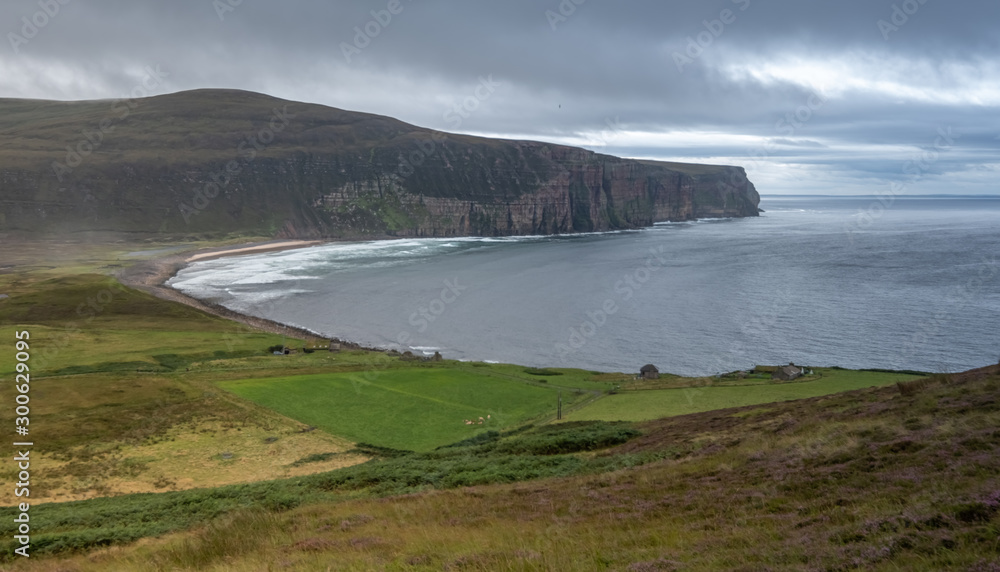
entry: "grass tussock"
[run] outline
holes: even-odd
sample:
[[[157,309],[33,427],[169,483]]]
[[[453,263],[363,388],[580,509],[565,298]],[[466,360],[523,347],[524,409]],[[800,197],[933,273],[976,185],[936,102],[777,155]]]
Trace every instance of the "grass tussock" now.
[[[282,520],[277,514],[258,508],[238,510],[212,521],[208,525],[169,545],[155,555],[151,563],[157,570],[189,569],[202,570],[213,564],[221,561],[246,558],[264,549],[280,527]]]
[[[901,395],[905,397],[912,397],[917,395],[931,384],[932,380],[925,378],[920,379],[907,382],[902,381],[897,383],[897,387]]]

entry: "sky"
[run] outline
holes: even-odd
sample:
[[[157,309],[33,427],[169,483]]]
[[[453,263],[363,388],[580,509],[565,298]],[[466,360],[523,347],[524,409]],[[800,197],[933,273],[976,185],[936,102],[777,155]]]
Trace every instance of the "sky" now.
[[[1000,194],[1000,4],[994,0],[677,0],[462,0],[377,0],[350,2],[334,0],[5,0],[0,6],[0,97],[76,100],[163,94],[197,88],[239,88],[289,99],[390,116],[421,126],[444,131],[570,144],[623,157],[743,165],[762,194]]]

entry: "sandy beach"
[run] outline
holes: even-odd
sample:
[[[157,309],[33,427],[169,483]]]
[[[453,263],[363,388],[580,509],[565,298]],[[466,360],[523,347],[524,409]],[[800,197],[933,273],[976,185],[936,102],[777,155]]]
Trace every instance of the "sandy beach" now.
[[[284,240],[207,249],[193,252],[183,252],[138,262],[116,273],[116,278],[125,285],[148,293],[162,299],[184,304],[213,315],[241,323],[256,329],[271,333],[303,339],[312,342],[323,342],[331,339],[340,343],[346,349],[371,349],[348,341],[320,336],[313,332],[266,319],[239,313],[214,303],[202,301],[169,287],[165,283],[178,272],[192,262],[244,254],[272,252],[302,248],[324,244],[324,241]]]
[[[301,248],[318,245],[323,243],[323,241],[316,241],[294,240],[292,241],[271,242],[255,244],[239,247],[225,247],[221,249],[214,249],[189,256],[185,261],[188,263],[201,260],[206,260],[242,254],[271,252]]]

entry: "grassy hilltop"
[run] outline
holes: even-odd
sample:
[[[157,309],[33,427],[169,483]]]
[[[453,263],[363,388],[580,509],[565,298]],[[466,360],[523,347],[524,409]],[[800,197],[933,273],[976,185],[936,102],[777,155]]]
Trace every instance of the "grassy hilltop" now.
[[[127,101],[55,101],[0,99],[0,233],[121,236],[192,240],[233,234],[275,237],[351,237],[555,234],[643,227],[660,221],[712,216],[756,216],[759,197],[742,168],[628,160],[561,145],[440,133],[381,116],[279,99],[261,94],[235,90],[196,90]]]
[[[0,508],[1,569],[22,570],[623,570],[994,570],[1000,557],[1000,405],[1000,371],[996,366],[967,374],[924,376],[902,373],[817,369],[812,377],[778,384],[755,376],[690,379],[667,375],[653,383],[622,374],[477,363],[405,361],[378,351],[307,351],[317,340],[282,338],[127,288],[106,275],[132,245],[61,247],[54,267],[37,267],[22,253],[0,253],[0,339],[13,340],[13,330],[30,330],[32,350],[32,559],[10,557],[13,508]],[[13,371],[12,352],[0,352],[0,377]],[[268,349],[284,342],[300,352],[276,357]],[[5,483],[17,477],[10,463],[0,467]],[[11,410],[0,410],[0,425],[12,426]],[[554,423],[560,392],[566,419]],[[4,489],[2,505],[14,504],[12,490]]]

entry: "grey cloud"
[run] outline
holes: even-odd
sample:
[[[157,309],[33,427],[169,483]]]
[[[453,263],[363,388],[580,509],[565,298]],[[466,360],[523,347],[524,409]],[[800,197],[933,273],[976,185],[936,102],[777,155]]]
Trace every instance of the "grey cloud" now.
[[[0,96],[72,99],[122,96],[134,88],[145,66],[161,65],[171,75],[160,91],[215,87],[243,88],[287,98],[382,114],[432,128],[449,129],[444,112],[471,92],[481,76],[491,75],[504,86],[459,128],[466,132],[556,140],[602,133],[612,118],[628,132],[718,134],[718,142],[684,147],[638,144],[618,135],[599,150],[643,157],[709,157],[745,163],[755,143],[735,145],[726,139],[735,136],[774,141],[777,148],[759,159],[755,172],[778,171],[778,160],[822,173],[824,167],[861,182],[892,173],[898,156],[933,144],[937,128],[952,127],[964,135],[949,151],[956,163],[941,161],[934,167],[978,173],[997,159],[1000,94],[1000,4],[985,1],[847,0],[838,3],[796,0],[585,1],[446,2],[442,0],[371,0],[367,2],[300,0],[280,2],[221,0],[130,1],[114,0],[11,0],[0,5]],[[11,45],[11,34],[21,37],[23,24],[44,10],[42,5],[59,7],[26,43]],[[800,121],[819,84],[831,97]],[[691,59],[679,69],[677,55]],[[805,62],[801,70],[784,69]]]

